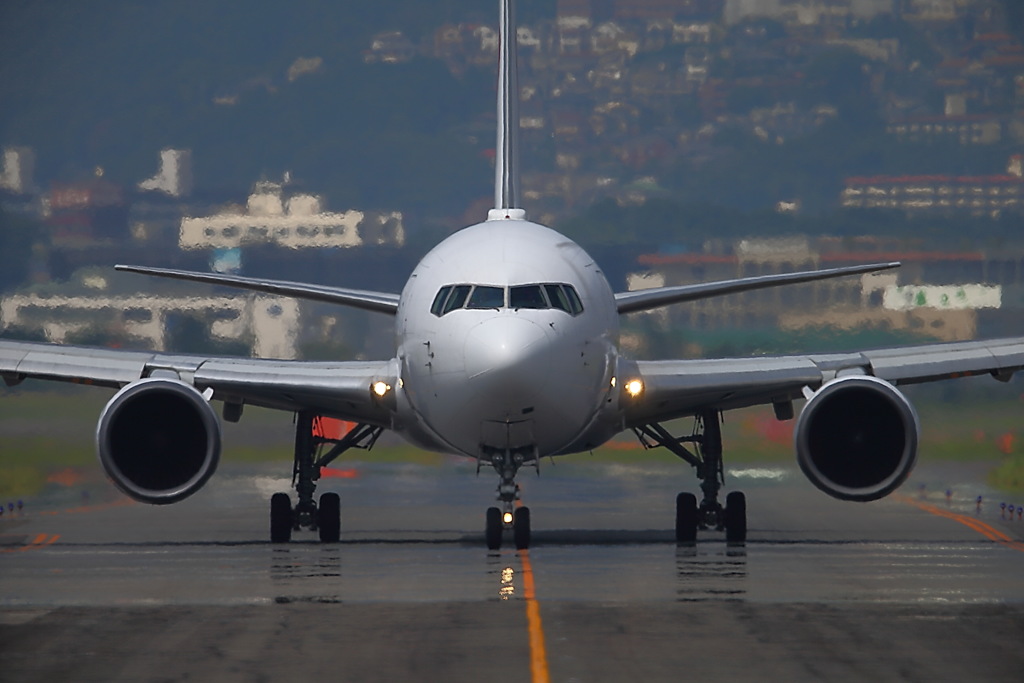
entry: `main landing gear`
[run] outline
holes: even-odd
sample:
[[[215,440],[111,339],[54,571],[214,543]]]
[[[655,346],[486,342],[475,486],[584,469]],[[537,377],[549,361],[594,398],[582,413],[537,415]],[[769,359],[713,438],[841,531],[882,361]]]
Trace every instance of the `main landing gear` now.
[[[337,493],[327,492],[321,495],[318,506],[313,499],[321,469],[350,448],[361,448],[369,450],[383,431],[381,427],[359,424],[339,440],[314,434],[314,422],[319,418],[311,412],[297,412],[296,422],[293,475],[292,484],[297,494],[297,502],[293,509],[288,493],[275,493],[271,499],[271,543],[284,543],[290,541],[292,532],[305,528],[318,532],[320,542],[335,543],[339,541],[341,524],[340,497]],[[322,452],[327,445],[332,447],[326,452]]]
[[[502,506],[487,508],[485,534],[488,550],[498,550],[501,546],[505,530],[511,529],[515,546],[519,550],[529,549],[531,536],[530,511],[528,507],[514,505],[519,499],[519,487],[515,482],[515,477],[518,470],[527,460],[527,455],[533,458],[533,465],[537,465],[536,455],[531,449],[528,453],[523,451],[506,450],[501,452],[496,451],[491,454],[490,461],[501,478],[497,490],[497,497]]]
[[[686,491],[677,495],[676,506],[675,534],[677,543],[692,543],[696,541],[698,529],[713,529],[725,532],[727,543],[745,543],[747,530],[745,495],[741,492],[735,491],[728,494],[724,508],[718,501],[718,495],[724,482],[720,413],[716,411],[705,411],[697,414],[693,434],[689,437],[674,437],[660,424],[654,423],[633,429],[643,446],[648,449],[663,446],[695,468],[703,495],[699,506],[696,496]],[[696,454],[685,447],[686,442],[694,445]]]

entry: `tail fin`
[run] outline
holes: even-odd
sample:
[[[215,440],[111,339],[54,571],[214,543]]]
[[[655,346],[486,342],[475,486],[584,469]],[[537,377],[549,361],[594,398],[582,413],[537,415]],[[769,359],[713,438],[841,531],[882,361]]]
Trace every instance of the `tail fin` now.
[[[519,155],[519,94],[517,60],[517,38],[514,0],[501,0],[500,20],[499,24],[500,44],[497,112],[498,123],[497,130],[495,184],[495,209],[489,214],[489,219],[522,218],[526,216],[520,204]]]

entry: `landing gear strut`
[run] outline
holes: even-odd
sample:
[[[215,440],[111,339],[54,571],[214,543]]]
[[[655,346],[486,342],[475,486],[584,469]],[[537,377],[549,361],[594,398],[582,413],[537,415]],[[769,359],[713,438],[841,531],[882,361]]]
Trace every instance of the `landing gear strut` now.
[[[296,414],[294,457],[292,486],[296,489],[297,501],[293,509],[290,497],[285,493],[275,493],[271,500],[271,543],[284,543],[289,541],[293,532],[304,528],[317,531],[321,542],[334,543],[339,542],[341,524],[340,497],[337,493],[329,492],[322,494],[318,506],[314,499],[316,485],[322,469],[350,448],[371,449],[383,430],[381,427],[359,424],[338,440],[314,434],[313,426],[318,417],[311,412],[303,411]],[[332,448],[323,452],[328,444]]]
[[[499,475],[500,479],[497,491],[497,498],[502,507],[487,508],[485,534],[488,549],[497,550],[501,548],[503,534],[506,529],[511,529],[516,548],[522,551],[529,548],[531,538],[530,511],[528,507],[514,505],[519,499],[519,487],[514,481],[519,468],[531,457],[533,466],[537,466],[536,454],[531,450],[509,450],[499,451],[495,450],[490,455],[490,461]]]
[[[694,494],[684,492],[677,495],[676,506],[675,535],[678,543],[691,543],[696,541],[698,529],[725,530],[727,543],[743,543],[746,539],[746,506],[744,493],[736,491],[728,494],[724,508],[719,502],[718,495],[724,482],[720,413],[716,411],[704,411],[697,414],[693,434],[688,437],[674,437],[660,424],[654,423],[633,429],[642,444],[647,449],[662,446],[693,466],[699,479],[703,497],[699,505]],[[686,443],[693,444],[695,453],[686,448]]]

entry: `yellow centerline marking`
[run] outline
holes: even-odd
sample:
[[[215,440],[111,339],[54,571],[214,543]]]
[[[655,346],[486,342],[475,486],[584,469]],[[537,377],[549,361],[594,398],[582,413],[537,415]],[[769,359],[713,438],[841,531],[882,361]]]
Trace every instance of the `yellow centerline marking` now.
[[[968,527],[989,539],[1014,550],[1024,552],[1024,543],[1015,539],[977,518],[943,509],[931,504],[916,500],[907,496],[899,495],[897,499],[914,506],[931,514],[953,520]]]
[[[540,613],[539,603],[536,598],[535,586],[533,572],[528,550],[523,550],[518,552],[522,563],[523,575],[524,597],[526,601],[526,606],[531,658],[531,671],[533,683],[549,683],[550,679],[543,628]]]

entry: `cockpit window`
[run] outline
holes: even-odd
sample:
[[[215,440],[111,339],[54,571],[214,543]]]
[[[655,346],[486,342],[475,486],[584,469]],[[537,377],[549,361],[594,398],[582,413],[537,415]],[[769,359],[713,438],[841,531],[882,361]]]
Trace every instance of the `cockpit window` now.
[[[555,284],[545,284],[544,289],[552,307],[567,312],[571,312],[571,308],[569,300],[562,286]]]
[[[583,312],[583,305],[574,287],[568,284],[554,283],[518,285],[508,288],[508,299],[506,304],[506,288],[497,286],[462,284],[456,285],[445,285],[439,289],[430,307],[431,313],[439,317],[457,309],[499,309],[507,307],[515,310],[526,309],[553,309],[560,310],[575,316]]]
[[[498,309],[504,307],[505,303],[504,288],[498,287],[476,285],[468,303],[467,308],[474,309],[487,309],[491,308]]]
[[[575,289],[570,285],[562,285],[570,301],[570,311],[573,316],[577,315],[583,312],[583,305]]]
[[[441,288],[435,297],[430,309],[431,313],[437,316],[441,315],[445,302],[452,289],[452,285],[448,285]]]
[[[545,298],[540,285],[527,285],[523,286],[514,286],[509,289],[509,307],[515,309],[544,309],[549,308],[548,302]]]
[[[462,308],[471,289],[471,285],[459,285],[453,287],[452,291],[445,304],[442,310],[442,315],[455,309]]]

